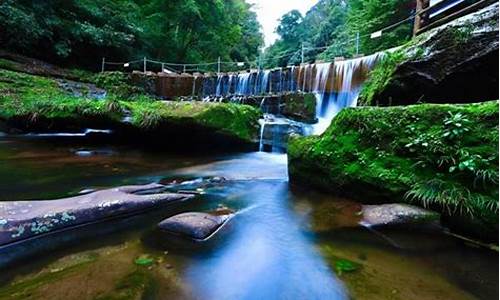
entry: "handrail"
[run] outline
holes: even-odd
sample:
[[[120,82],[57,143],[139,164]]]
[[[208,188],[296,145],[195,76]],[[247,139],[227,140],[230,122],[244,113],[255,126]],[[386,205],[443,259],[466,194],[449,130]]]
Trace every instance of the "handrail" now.
[[[464,5],[458,5],[458,7],[451,7],[447,10],[445,10],[443,15],[437,19],[429,18],[428,13],[433,10],[438,10],[445,7],[450,4],[450,0],[444,0],[430,7],[430,0],[417,0],[417,9],[415,15],[414,34],[415,36],[428,30],[449,22],[475,10],[479,9],[496,2],[495,0],[479,0],[469,3],[466,3],[471,1],[465,1],[459,4],[466,4]]]

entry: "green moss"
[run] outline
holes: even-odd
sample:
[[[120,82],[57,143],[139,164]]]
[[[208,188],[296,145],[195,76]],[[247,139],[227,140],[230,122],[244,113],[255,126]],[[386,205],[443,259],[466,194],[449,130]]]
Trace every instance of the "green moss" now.
[[[252,142],[257,138],[258,128],[258,120],[261,114],[258,110],[249,106],[223,103],[181,102],[164,102],[156,101],[150,97],[142,94],[137,94],[125,99],[113,94],[103,101],[78,97],[69,94],[60,88],[57,82],[53,79],[0,69],[0,119],[6,120],[17,119],[22,119],[26,122],[35,122],[41,118],[45,120],[64,120],[77,124],[84,119],[93,121],[100,120],[105,121],[109,124],[117,124],[123,119],[125,110],[129,111],[132,117],[132,125],[143,130],[151,130],[156,129],[161,125],[171,125],[191,127],[196,126],[205,128],[218,133],[234,137],[246,142]],[[106,84],[115,85],[123,79],[102,75]]]
[[[364,84],[360,93],[358,101],[361,105],[374,105],[374,100],[384,89],[391,81],[393,79],[393,75],[396,70],[397,66],[407,59],[407,57],[404,48],[399,50],[392,53],[388,52],[384,58],[380,61],[370,73],[370,76]]]
[[[98,259],[96,255],[88,255],[81,261],[64,268],[52,270],[21,281],[15,282],[4,287],[0,288],[0,299],[25,299],[31,296],[38,288],[58,281],[70,274],[73,274],[85,268]]]
[[[294,93],[292,94],[288,94],[283,96],[284,106],[281,113],[289,118],[299,121],[308,122],[315,122],[316,104],[316,99],[313,93],[303,93],[305,94],[298,93]]]
[[[142,269],[138,269],[121,279],[116,285],[114,290],[104,295],[99,296],[95,299],[102,300],[137,299],[148,299],[155,298],[158,288],[158,284],[156,280],[149,270]]]
[[[251,141],[255,139],[258,131],[258,120],[260,116],[260,112],[251,106],[226,103],[177,102],[139,101],[133,102],[124,102],[122,103],[132,111],[132,123],[138,127],[151,129],[157,127],[166,122],[177,124],[184,123],[190,120],[193,124],[207,127],[228,135],[234,135],[239,138],[246,141]]]
[[[446,214],[470,216],[492,229],[498,229],[498,101],[478,104],[460,105],[437,105],[429,104],[384,108],[367,107],[343,110],[334,120],[328,130],[320,137],[293,138],[289,145],[289,171],[292,180],[305,182],[321,188],[349,194],[364,201],[384,199],[393,202],[401,201],[414,203],[436,209]]]

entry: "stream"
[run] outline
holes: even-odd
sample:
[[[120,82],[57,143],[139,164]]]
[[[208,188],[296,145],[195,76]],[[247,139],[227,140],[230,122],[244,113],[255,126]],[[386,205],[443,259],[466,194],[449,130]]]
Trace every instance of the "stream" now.
[[[289,185],[286,154],[257,152],[233,154],[168,153],[128,147],[90,144],[84,138],[10,137],[0,137],[0,200],[53,199],[75,195],[84,190],[99,189],[121,185],[157,182],[182,182],[180,189],[195,190],[201,193],[194,200],[124,220],[108,221],[65,233],[67,238],[47,237],[48,248],[42,247],[33,259],[22,260],[0,273],[0,299],[127,299],[136,298],[153,299],[469,299],[492,299],[498,296],[498,253],[471,245],[445,234],[441,228],[415,227],[398,227],[372,230],[359,225],[359,203]],[[179,212],[213,210],[219,207],[227,207],[239,212],[206,248],[168,241],[155,230],[156,223]],[[137,266],[133,261],[144,254],[155,258],[155,264],[149,267]],[[337,264],[345,259],[356,264],[355,270],[339,272]]]

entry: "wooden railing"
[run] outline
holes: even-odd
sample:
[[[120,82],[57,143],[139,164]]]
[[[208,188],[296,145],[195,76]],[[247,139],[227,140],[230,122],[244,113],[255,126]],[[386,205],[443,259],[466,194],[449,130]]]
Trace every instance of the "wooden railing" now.
[[[428,0],[416,0],[416,9],[414,25],[414,35],[416,35],[446,23],[487,6],[498,1],[494,0],[435,0],[436,2]]]

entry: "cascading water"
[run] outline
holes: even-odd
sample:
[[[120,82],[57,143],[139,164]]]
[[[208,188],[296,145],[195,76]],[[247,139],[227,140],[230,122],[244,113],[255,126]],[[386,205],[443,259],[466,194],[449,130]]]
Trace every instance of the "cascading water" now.
[[[277,71],[265,70],[236,74],[220,74],[216,77],[208,77],[203,80],[203,95],[215,95],[220,102],[224,96],[233,95],[231,102],[239,102],[247,96],[269,94],[274,92],[297,91],[314,93],[317,99],[316,116],[319,122],[311,127],[309,131],[303,130],[304,134],[322,134],[330,124],[335,115],[343,108],[356,106],[361,85],[374,64],[385,54],[377,53],[369,56],[340,61],[295,66]],[[260,150],[264,148],[264,142],[262,137],[266,136],[265,141],[269,142],[270,133],[265,131],[272,131],[284,122],[278,124],[272,120],[280,119],[279,114],[261,122],[261,133]],[[263,101],[260,108],[264,108]]]
[[[317,99],[317,113],[318,123],[313,126],[313,134],[322,134],[330,124],[335,115],[343,108],[357,106],[357,101],[362,84],[368,73],[372,69],[376,62],[383,57],[384,53],[376,53],[372,55],[343,61],[338,61],[333,64],[333,69],[331,63],[323,64],[316,64],[316,76],[313,90]],[[333,75],[329,73],[333,71]]]
[[[224,81],[225,77],[224,75],[218,75],[217,78],[216,90],[215,95],[218,97],[225,95]]]
[[[271,71],[269,70],[264,70],[266,71],[261,71],[259,75],[260,80],[259,85],[260,89],[259,90],[259,94],[264,94],[267,92],[269,83],[269,79]]]
[[[249,95],[251,94],[250,81],[252,73],[244,73],[238,75],[237,80],[236,89],[235,93],[239,95]]]

